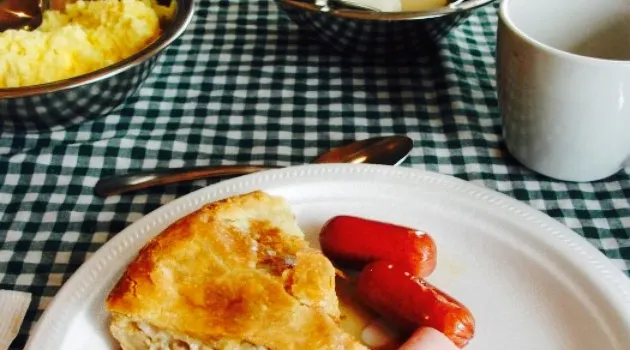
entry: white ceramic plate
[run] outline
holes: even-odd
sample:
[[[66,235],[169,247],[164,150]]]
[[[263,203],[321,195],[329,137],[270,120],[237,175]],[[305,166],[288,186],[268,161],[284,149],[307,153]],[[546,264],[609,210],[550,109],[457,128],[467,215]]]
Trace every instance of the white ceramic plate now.
[[[436,240],[438,248],[438,267],[429,280],[468,306],[478,322],[476,335],[467,350],[542,349],[626,350],[630,348],[630,281],[607,258],[579,236],[549,217],[511,198],[451,177],[412,169],[369,165],[309,165],[259,173],[230,180],[197,191],[165,205],[128,227],[106,244],[85,263],[62,288],[40,320],[27,345],[27,349],[114,349],[115,345],[107,334],[107,314],[103,306],[105,297],[127,264],[144,244],[178,218],[209,202],[232,195],[259,189],[287,198],[309,238],[316,244],[319,227],[330,217],[339,214],[353,214],[415,227],[430,232]]]

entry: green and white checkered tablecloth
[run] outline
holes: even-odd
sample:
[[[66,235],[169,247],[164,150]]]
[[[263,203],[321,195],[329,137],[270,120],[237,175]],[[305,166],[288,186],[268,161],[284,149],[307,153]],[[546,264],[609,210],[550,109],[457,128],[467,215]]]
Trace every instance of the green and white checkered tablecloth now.
[[[137,219],[177,197],[210,184],[210,180],[182,183],[104,199],[93,195],[93,186],[100,177],[130,170],[189,165],[250,163],[287,165],[304,163],[325,149],[347,140],[383,134],[408,134],[418,145],[405,165],[460,177],[515,197],[544,212],[584,236],[628,274],[630,267],[630,175],[624,171],[604,181],[579,184],[553,181],[531,172],[512,160],[503,148],[495,87],[494,49],[497,18],[496,5],[478,11],[443,41],[434,56],[395,66],[374,60],[347,57],[324,50],[312,38],[300,36],[294,25],[268,0],[200,0],[193,22],[181,39],[168,49],[139,93],[109,116],[62,129],[38,133],[22,133],[0,128],[0,288],[33,292],[34,298],[14,348],[22,348],[30,328],[64,282],[103,243]]]

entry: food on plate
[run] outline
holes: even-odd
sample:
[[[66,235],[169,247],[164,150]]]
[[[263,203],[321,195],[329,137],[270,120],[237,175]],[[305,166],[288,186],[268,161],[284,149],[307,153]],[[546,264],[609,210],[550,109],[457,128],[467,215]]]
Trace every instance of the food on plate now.
[[[32,32],[24,29],[0,32],[0,88],[14,88],[49,83],[86,74],[116,63],[137,53],[161,35],[160,20],[174,14],[175,1],[168,7],[160,6],[148,0],[97,0],[69,2],[63,12],[52,10],[44,11],[42,24]]]
[[[475,321],[469,310],[456,300],[422,279],[435,270],[436,244],[428,234],[405,227],[347,215],[334,217],[326,223],[319,234],[323,253],[310,247],[284,199],[256,191],[211,203],[175,222],[143,247],[107,297],[106,306],[111,315],[110,332],[124,350],[155,349],[353,349],[398,350],[445,350],[465,346],[474,335]],[[338,270],[332,262],[362,270]]]
[[[415,276],[422,277],[427,277],[433,272],[436,266],[437,247],[433,239],[428,233],[410,228],[348,215],[341,215],[332,218],[326,222],[320,233],[320,243],[323,253],[339,266],[360,269],[368,263],[380,260],[385,260],[393,262]]]
[[[209,204],[177,221],[145,245],[130,264],[106,299],[106,308],[111,313],[110,332],[124,350],[143,349],[367,349],[339,326],[340,313],[338,299],[335,292],[335,268],[325,256],[308,245],[287,203],[281,198],[256,191]]]
[[[395,263],[381,260],[367,265],[359,275],[356,289],[358,298],[367,306],[375,311],[385,319],[394,323],[404,332],[409,334],[421,327],[431,327],[443,333],[458,347],[464,347],[474,335],[475,321],[470,311],[463,305],[452,297],[441,291],[421,278],[415,277]]]
[[[457,301],[422,279],[432,273],[436,267],[437,251],[434,240],[427,233],[406,227],[354,216],[342,215],[333,217],[324,224],[319,236],[321,250],[340,268],[351,268],[337,272],[337,291],[342,307],[342,326],[371,349],[388,350],[398,349],[404,342],[407,349],[447,349],[465,346],[474,334],[475,323],[471,312]],[[411,338],[405,343],[404,337],[411,334]]]
[[[414,332],[410,338],[400,347],[396,350],[458,350],[457,346],[452,342],[442,333],[430,327],[423,327]]]

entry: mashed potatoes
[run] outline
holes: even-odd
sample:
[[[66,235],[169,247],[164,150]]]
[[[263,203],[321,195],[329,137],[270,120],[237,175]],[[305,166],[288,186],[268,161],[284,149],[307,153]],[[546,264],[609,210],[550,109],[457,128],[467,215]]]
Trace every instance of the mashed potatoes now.
[[[138,52],[161,34],[160,20],[155,10],[147,1],[137,0],[99,0],[97,1],[80,1],[66,5],[65,12],[53,11],[44,12],[42,25],[34,31],[18,30],[10,30],[0,33],[0,88],[20,87],[56,81],[84,74],[118,62]]]

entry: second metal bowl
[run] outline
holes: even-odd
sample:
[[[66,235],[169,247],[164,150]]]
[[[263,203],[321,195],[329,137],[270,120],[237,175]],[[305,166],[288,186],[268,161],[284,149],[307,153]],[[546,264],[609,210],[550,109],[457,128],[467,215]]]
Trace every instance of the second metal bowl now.
[[[432,45],[447,34],[455,26],[471,14],[473,10],[489,4],[497,0],[469,0],[459,1],[456,6],[449,6],[429,11],[417,12],[377,12],[346,7],[336,7],[324,8],[306,0],[275,0],[278,5],[299,27],[312,33],[320,39],[323,44],[344,53],[365,55],[388,56],[411,53],[416,54],[427,53]]]

